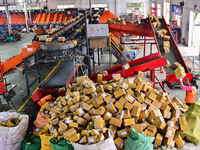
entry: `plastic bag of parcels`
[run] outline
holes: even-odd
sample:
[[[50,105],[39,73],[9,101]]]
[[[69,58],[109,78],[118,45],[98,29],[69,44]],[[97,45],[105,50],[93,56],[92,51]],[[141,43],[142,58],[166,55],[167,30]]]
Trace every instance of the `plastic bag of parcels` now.
[[[36,128],[42,129],[45,128],[46,124],[47,125],[49,117],[51,116],[47,114],[44,114],[43,111],[44,109],[42,109],[38,112],[36,120],[34,122],[34,126],[35,124]]]
[[[0,126],[0,149],[5,150],[21,150],[21,142],[23,141],[24,137],[26,134],[29,122],[29,116],[27,115],[21,114],[14,112],[0,112],[0,121],[6,121],[10,119],[11,118],[15,118],[19,117],[21,120],[17,126],[13,127],[8,127]]]
[[[154,141],[155,137],[148,137],[138,132],[132,127],[132,129],[131,134],[129,134],[126,142],[125,149],[126,150],[153,150],[153,146],[152,142]]]
[[[63,140],[51,139],[50,141],[51,147],[55,150],[74,150],[73,146],[69,143],[70,142],[64,139]]]
[[[24,138],[23,142],[22,143],[22,149],[25,150],[40,150],[41,146],[41,142],[40,137],[32,135],[34,134],[32,133],[28,133]]]
[[[82,144],[71,142],[72,146],[73,144],[74,150],[117,150],[116,145],[115,147],[114,141],[112,135],[113,134],[111,130],[108,130],[109,136],[106,140],[96,143],[97,144],[85,145]]]
[[[41,150],[53,150],[53,149],[50,144],[50,139],[54,138],[54,135],[50,134],[48,131],[48,125],[40,132],[39,136],[40,134],[41,144]]]

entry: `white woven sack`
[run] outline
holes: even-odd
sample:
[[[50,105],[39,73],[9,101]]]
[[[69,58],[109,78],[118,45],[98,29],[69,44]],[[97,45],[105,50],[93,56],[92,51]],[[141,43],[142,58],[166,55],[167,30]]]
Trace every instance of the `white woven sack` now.
[[[22,142],[27,131],[28,126],[29,122],[29,117],[28,115],[24,115],[14,112],[0,112],[0,121],[6,121],[11,118],[15,118],[20,117],[18,118],[22,119],[18,125],[14,127],[8,127],[0,126],[0,150],[21,150],[21,142]]]
[[[113,131],[109,130],[109,136],[106,140],[99,142],[95,144],[87,145],[80,144],[72,142],[71,141],[72,146],[73,144],[74,150],[117,150],[116,145],[115,147],[114,141],[112,136],[112,132]]]

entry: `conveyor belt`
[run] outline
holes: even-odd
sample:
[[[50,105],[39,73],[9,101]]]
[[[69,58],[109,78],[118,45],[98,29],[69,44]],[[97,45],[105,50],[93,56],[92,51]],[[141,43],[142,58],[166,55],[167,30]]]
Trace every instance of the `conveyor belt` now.
[[[159,38],[157,38],[158,43],[159,47],[161,51],[162,56],[164,56],[171,64],[172,65],[168,68],[166,68],[166,73],[169,74],[174,74],[174,70],[175,70],[173,66],[174,62],[177,62],[182,63],[180,62],[179,61],[179,60],[176,54],[175,53],[175,49],[173,45],[172,45],[170,41],[170,52],[168,53],[164,53],[163,48],[163,40]],[[156,33],[158,30],[164,29],[165,29],[165,28],[162,22],[163,22],[161,18],[160,20],[161,24],[161,27],[157,27],[154,29]],[[155,36],[157,37],[157,35]]]
[[[65,84],[69,81],[72,76],[74,72],[74,64],[73,60],[69,60],[71,61],[65,61],[61,63],[49,77],[50,78],[48,78],[42,83],[40,87],[43,88],[47,89],[58,88],[65,86]]]

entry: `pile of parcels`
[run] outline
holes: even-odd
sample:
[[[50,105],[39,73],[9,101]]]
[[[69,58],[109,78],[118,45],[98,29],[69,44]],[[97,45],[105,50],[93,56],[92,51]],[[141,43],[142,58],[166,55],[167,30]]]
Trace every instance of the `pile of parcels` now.
[[[169,39],[170,41],[170,36],[166,35],[167,34],[167,30],[163,29],[159,30],[156,32],[156,33],[158,37],[159,38],[163,40],[164,40],[163,43],[163,49],[164,53],[169,53],[170,51],[170,44]]]
[[[46,127],[49,131],[49,133],[59,140],[63,138],[72,142],[83,144],[93,144],[105,140],[108,136],[108,129],[112,130],[115,144],[118,149],[123,149],[125,145],[128,134],[130,134],[132,127],[138,132],[147,136],[155,137],[154,145],[157,147],[164,145],[174,147],[176,142],[177,148],[181,148],[184,146],[184,142],[180,135],[175,133],[178,131],[182,131],[187,129],[187,124],[186,117],[181,115],[188,110],[188,106],[180,101],[175,97],[171,98],[170,94],[164,92],[160,92],[153,88],[153,83],[143,80],[144,73],[139,70],[137,76],[133,77],[129,77],[125,79],[118,76],[115,76],[111,81],[103,81],[103,74],[97,74],[97,82],[95,83],[85,76],[77,77],[77,83],[70,84],[66,85],[66,95],[63,97],[58,97],[56,101],[47,105],[44,111],[51,116],[49,122]]]
[[[117,24],[126,25],[126,22],[122,19],[121,19],[118,17],[114,18],[112,18],[107,21],[107,23]]]
[[[19,117],[15,118],[10,118],[9,120],[5,121],[0,121],[0,126],[9,127],[14,127],[18,125],[22,119],[19,119]]]
[[[159,27],[161,27],[161,24],[158,18],[159,17],[154,16],[150,16],[152,17],[150,18],[153,23],[152,24],[152,25],[154,28]]]

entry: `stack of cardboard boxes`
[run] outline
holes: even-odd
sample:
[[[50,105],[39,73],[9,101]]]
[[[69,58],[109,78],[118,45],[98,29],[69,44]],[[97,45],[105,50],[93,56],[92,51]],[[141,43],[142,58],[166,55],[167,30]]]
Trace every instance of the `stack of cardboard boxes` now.
[[[172,147],[176,144],[179,148],[183,146],[184,142],[180,136],[175,134],[177,130],[187,130],[187,123],[185,117],[180,115],[188,109],[187,105],[184,104],[175,97],[173,98],[167,93],[157,91],[159,90],[154,89],[152,83],[143,80],[144,73],[139,70],[137,76],[124,79],[117,76],[109,81],[102,81],[103,77],[103,74],[98,74],[97,79],[97,83],[95,83],[87,77],[77,77],[77,83],[70,85],[70,84],[66,86],[66,96],[58,98],[55,102],[48,105],[46,109],[51,113],[51,119],[48,124],[49,132],[59,139],[65,138],[70,141],[82,144],[86,143],[91,144],[105,140],[108,136],[107,131],[108,127],[113,133],[114,141],[118,149],[123,149],[127,137],[133,127],[139,132],[147,136],[155,136],[155,146],[167,145]]]
[[[14,127],[18,125],[22,119],[21,120],[18,116],[17,118],[11,118],[8,120],[4,121],[0,121],[0,126],[9,127]]]

